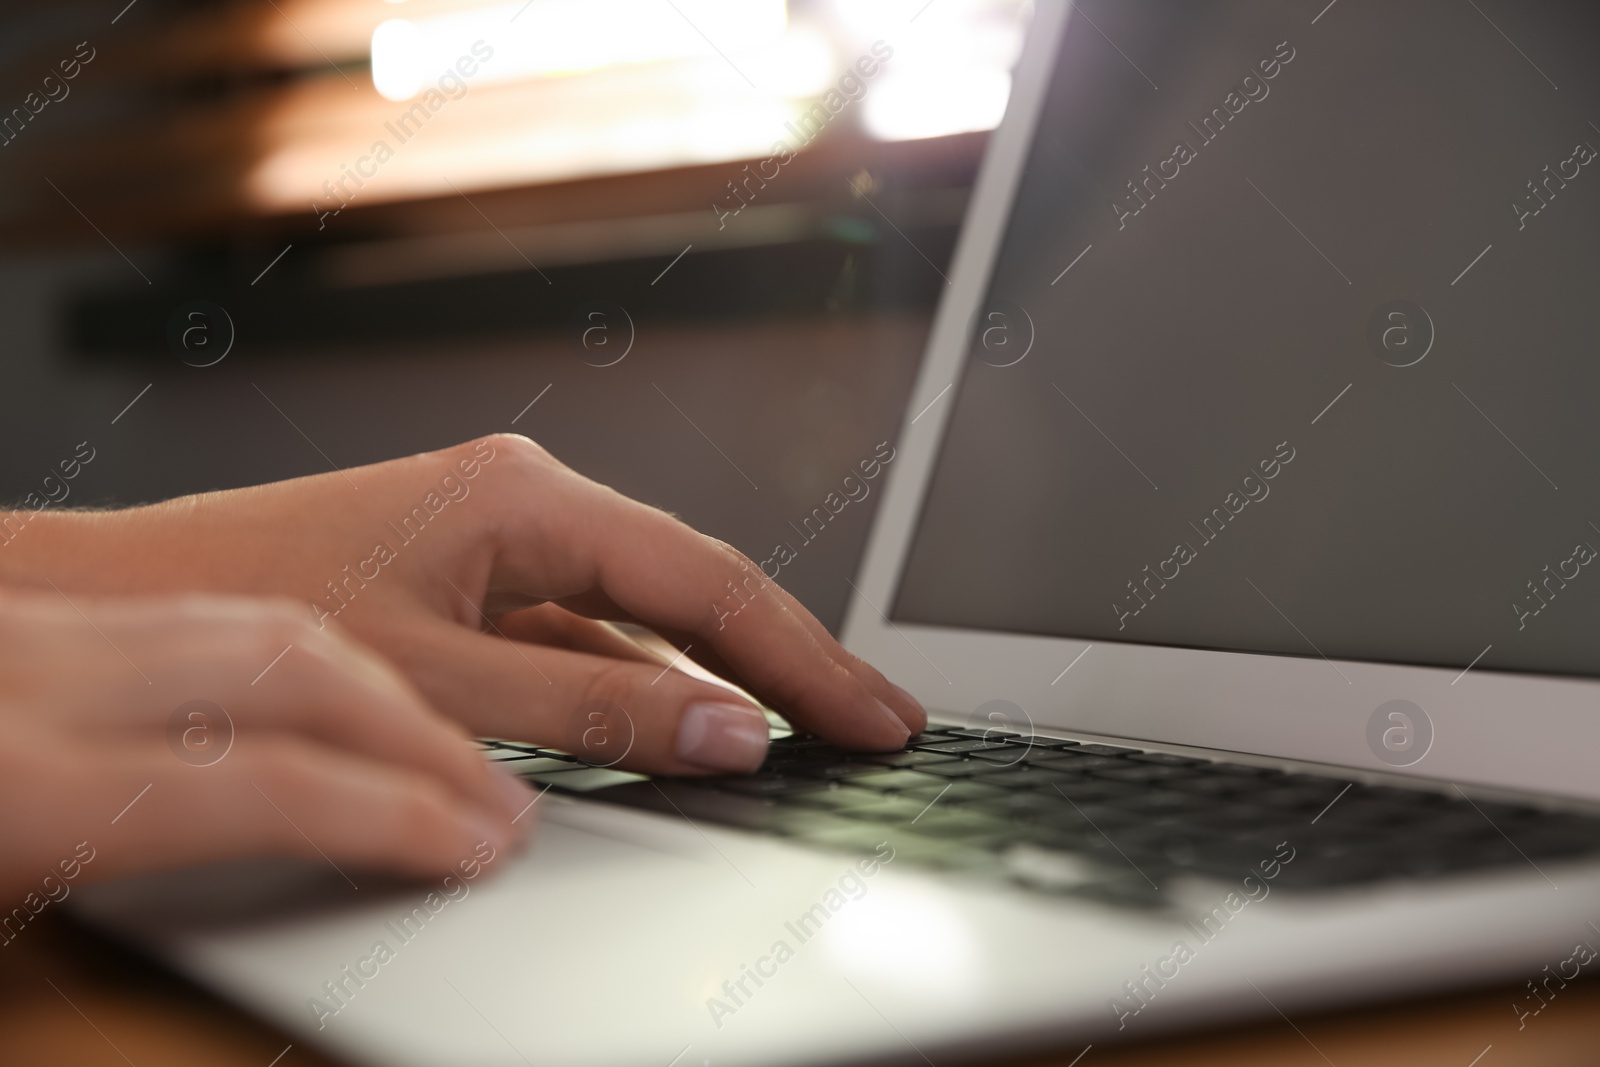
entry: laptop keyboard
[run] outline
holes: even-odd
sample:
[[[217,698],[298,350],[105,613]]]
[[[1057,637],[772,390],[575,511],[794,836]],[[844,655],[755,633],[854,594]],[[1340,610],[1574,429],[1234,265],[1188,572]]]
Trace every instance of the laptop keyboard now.
[[[1138,905],[1160,905],[1166,885],[1181,875],[1198,875],[1235,882],[1271,869],[1274,889],[1316,890],[1519,866],[1526,869],[1600,852],[1600,817],[1467,798],[1463,793],[1358,784],[1348,780],[1064,739],[932,727],[897,753],[850,753],[803,734],[773,739],[766,763],[753,775],[709,778],[655,778],[585,764],[566,754],[522,744],[488,740],[489,757],[534,782],[594,799],[793,839],[823,849],[868,853],[887,840],[900,861],[1003,878],[1035,891],[1074,894]]]

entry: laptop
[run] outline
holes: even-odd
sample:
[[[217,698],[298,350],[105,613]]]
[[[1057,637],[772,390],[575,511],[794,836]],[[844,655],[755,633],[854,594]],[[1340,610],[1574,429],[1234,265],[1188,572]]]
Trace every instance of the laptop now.
[[[1600,568],[1600,431],[1596,430],[1600,177],[1594,170],[1597,12],[1581,5],[1280,3],[1038,2],[1004,119],[989,146],[851,596],[844,641],[933,708],[931,726],[899,753],[864,755],[788,733],[755,776],[657,781],[506,739],[484,751],[543,787],[535,846],[437,885],[348,886],[323,864],[251,864],[130,880],[73,895],[80,917],[355,1065],[774,1065],[962,1063],[1047,1048],[1070,1056],[1172,1030],[1499,982],[1524,1024],[1595,955],[1600,884]]]

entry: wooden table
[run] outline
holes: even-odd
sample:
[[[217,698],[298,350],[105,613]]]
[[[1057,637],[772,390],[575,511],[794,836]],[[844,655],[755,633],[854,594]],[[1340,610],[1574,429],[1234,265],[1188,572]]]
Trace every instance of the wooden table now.
[[[339,1062],[304,1046],[211,995],[47,914],[0,952],[0,1064],[34,1067],[219,1067],[334,1067]],[[1600,1062],[1600,981],[1572,983],[1520,1031],[1510,1006],[1519,992],[1508,988],[1260,1024],[1153,1042],[1091,1049],[1076,1067],[1289,1067],[1331,1064],[1341,1067],[1591,1067]],[[1084,1049],[1072,1046],[1055,1054],[993,1067],[1068,1067]]]

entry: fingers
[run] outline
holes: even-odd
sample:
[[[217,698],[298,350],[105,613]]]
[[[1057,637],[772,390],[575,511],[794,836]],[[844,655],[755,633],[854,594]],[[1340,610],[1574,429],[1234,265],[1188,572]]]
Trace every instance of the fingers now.
[[[293,737],[265,735],[241,739],[229,756],[211,767],[185,766],[157,743],[85,747],[80,795],[98,797],[106,820],[93,842],[101,852],[92,874],[103,877],[252,856],[297,856],[326,861],[355,886],[368,869],[430,879],[457,870],[461,861],[509,852],[531,820],[532,811],[513,825],[510,816],[485,813],[427,775]]]
[[[877,699],[888,705],[913,734],[921,732],[927,723],[927,715],[921,704],[907,691],[889,681],[875,668],[839,645],[817,619],[812,615],[786,590],[772,581],[768,587],[796,616],[828,654],[840,662],[854,675],[863,682]],[[738,671],[711,648],[696,658],[707,667],[740,685],[747,684]],[[689,639],[684,635],[670,631],[669,636],[687,643]],[[753,562],[741,556],[745,563],[753,567]]]
[[[610,622],[586,618],[555,604],[546,604],[502,616],[493,626],[493,631],[500,636],[524,643],[558,647],[616,659],[635,660],[661,667],[671,666],[676,670],[734,691],[742,704],[751,702],[734,672],[709,650],[704,657],[693,654],[693,640],[681,638],[677,645],[652,631],[637,626],[632,632]],[[690,646],[690,654],[681,650]]]
[[[759,592],[775,597],[781,610],[788,613],[810,635],[820,651],[853,675],[913,733],[926,727],[926,712],[912,694],[888,681],[880,672],[839,645],[817,619],[782,587],[764,576],[753,562],[728,545],[686,529],[689,534],[727,556],[738,577],[725,582],[723,601],[713,605],[718,631],[743,614],[746,604]],[[738,686],[756,691],[758,686],[720,651],[719,644],[706,639],[704,630],[686,630],[655,622],[655,627],[677,647],[693,648],[688,657]],[[572,612],[601,618],[620,618],[641,621],[603,592],[590,592],[561,600],[561,605]],[[838,739],[836,730],[827,723],[805,727]],[[798,724],[804,725],[803,719],[789,715]]]
[[[52,854],[57,839],[90,836],[112,858],[95,866],[96,877],[255,855],[313,855],[352,870],[373,867],[408,875],[437,876],[481,849],[504,851],[529,824],[534,793],[524,783],[485,762],[459,727],[438,717],[391,667],[348,639],[316,629],[279,605],[234,599],[186,597],[164,602],[81,600],[66,616],[55,603],[33,610],[7,603],[3,668],[9,680],[0,714],[0,769],[6,770],[0,853]],[[20,794],[12,786],[25,777],[32,784]]]
[[[538,452],[528,452],[520,463],[506,463],[498,473],[513,473],[526,483],[505,533],[489,584],[490,596],[506,591],[551,599],[572,598],[567,607],[596,613],[612,603],[624,616],[654,627],[681,631],[721,657],[746,682],[798,726],[849,747],[895,749],[926,720],[917,704],[840,647],[812,616],[745,557],[664,514],[578,476]]]
[[[657,774],[677,775],[755,771],[766,757],[768,730],[763,712],[725,687],[657,664],[521,644],[437,622],[393,635],[420,686],[445,712],[462,718],[475,732],[545,745],[571,752],[592,763]]]
[[[668,650],[662,658],[610,623],[583,617],[554,604],[543,604],[506,613],[493,620],[493,630],[503,637],[525,643],[561,648],[620,659],[664,664],[671,659],[675,650]]]
[[[771,588],[829,655],[839,661],[868,687],[875,697],[889,706],[913,734],[919,733],[927,724],[927,714],[920,702],[906,690],[892,683],[879,671],[865,661],[844,649],[818,620],[785,589],[773,582]],[[754,567],[752,562],[742,557],[744,563]]]
[[[293,733],[345,751],[431,777],[489,815],[514,814],[529,798],[509,795],[462,728],[436,714],[387,662],[333,630],[319,630],[298,611],[287,611],[274,604],[207,597],[154,605],[148,602],[90,603],[85,607],[108,640],[128,650],[152,681],[149,686],[129,685],[117,700],[104,701],[96,709],[125,728],[170,729],[173,716],[191,701],[200,701],[200,710],[187,712],[171,740],[181,746],[196,740],[203,750],[181,754],[202,765],[238,731],[244,735],[264,731]]]

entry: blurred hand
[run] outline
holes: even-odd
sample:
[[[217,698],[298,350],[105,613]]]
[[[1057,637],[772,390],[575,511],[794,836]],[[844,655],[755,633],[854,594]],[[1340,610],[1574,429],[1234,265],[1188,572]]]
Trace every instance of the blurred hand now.
[[[377,868],[414,876],[438,876],[474,855],[481,842],[504,850],[532,815],[512,821],[536,796],[525,785],[485,763],[463,730],[435,715],[392,667],[333,630],[319,631],[301,604],[189,595],[157,601],[112,601],[50,594],[0,595],[0,900],[19,901],[51,874],[58,885],[71,862],[80,881],[258,854],[321,856],[342,869]]]
[[[851,748],[894,750],[926,720],[914,699],[837,644],[816,619],[740,553],[667,515],[578,475],[525,437],[498,435],[432,453],[244,490],[207,494],[122,512],[45,514],[0,556],[6,583],[55,583],[63,589],[129,593],[188,590],[283,595],[303,602],[305,618],[329,629],[342,627],[391,659],[432,704],[478,735],[521,739],[592,756],[656,774],[754,770],[765,756],[766,720],[750,701],[726,686],[673,669],[600,620],[630,621],[652,628],[692,659],[765,699],[796,726]]]

